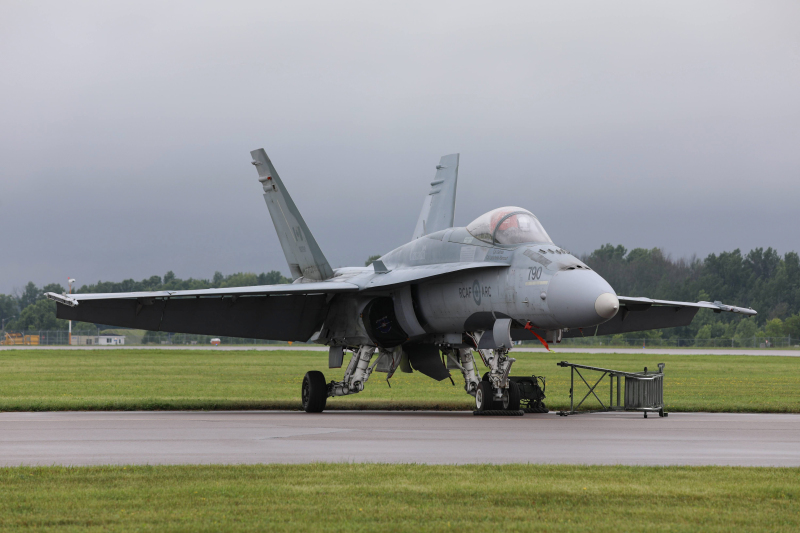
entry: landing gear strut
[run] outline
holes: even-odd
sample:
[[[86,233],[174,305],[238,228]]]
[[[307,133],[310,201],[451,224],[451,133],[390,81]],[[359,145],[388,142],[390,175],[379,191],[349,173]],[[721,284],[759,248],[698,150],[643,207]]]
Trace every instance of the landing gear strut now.
[[[476,411],[481,412],[501,410],[510,411],[520,411],[520,391],[516,384],[509,379],[510,367],[517,360],[508,356],[508,349],[501,349],[491,350],[478,350],[483,360],[490,370],[483,377],[476,394]],[[479,401],[478,395],[482,396]]]
[[[370,366],[370,362],[376,350],[375,346],[368,346],[364,345],[355,350],[341,382],[331,382],[328,387],[328,396],[342,396],[357,393],[363,391],[364,386],[374,369],[377,361]]]
[[[303,410],[307,412],[322,412],[326,405],[327,398],[353,394],[363,391],[365,384],[374,370],[378,360],[370,365],[370,362],[376,351],[375,346],[359,346],[355,351],[346,370],[342,381],[326,383],[324,375],[318,371],[308,371],[303,380],[301,396]],[[399,356],[395,357],[396,353],[386,354],[391,357],[392,372],[399,363]]]
[[[465,382],[464,390],[472,396],[476,396],[480,381],[476,375],[476,372],[471,348],[460,349],[450,348],[443,348],[442,351],[453,365],[461,371]]]
[[[490,369],[483,376],[475,395],[476,401],[476,407],[475,414],[500,415],[520,415],[524,412],[529,413],[548,413],[543,401],[545,397],[543,388],[544,384],[544,378],[534,376],[530,377],[522,376],[509,376],[511,366],[516,360],[508,355],[509,349],[503,347],[492,350],[488,349],[477,349],[484,363]],[[541,381],[542,387],[538,386]]]

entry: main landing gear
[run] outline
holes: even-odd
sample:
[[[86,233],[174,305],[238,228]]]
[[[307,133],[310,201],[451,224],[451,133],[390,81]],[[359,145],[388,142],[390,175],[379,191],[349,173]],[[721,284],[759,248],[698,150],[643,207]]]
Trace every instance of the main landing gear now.
[[[477,377],[472,350],[468,348],[447,347],[442,350],[448,360],[448,368],[461,370],[464,380],[464,391],[475,397],[475,414],[485,415],[518,416],[524,413],[548,413],[544,403],[544,379],[535,377],[509,376],[511,366],[516,360],[508,356],[508,349],[478,350],[482,360],[489,369],[479,381]],[[308,371],[303,379],[301,396],[303,410],[312,413],[323,412],[329,397],[350,395],[363,391],[367,381],[375,369],[387,373],[387,378],[391,377],[400,365],[402,352],[399,347],[389,350],[381,349],[379,357],[373,362],[377,349],[373,346],[360,346],[353,349],[353,355],[346,369],[342,381],[326,383],[324,375],[318,371]]]
[[[303,411],[318,413],[323,411],[326,405],[328,394],[328,390],[323,373],[319,371],[308,371],[303,379],[301,396]]]
[[[354,350],[353,355],[347,367],[342,381],[326,383],[324,375],[318,371],[308,371],[303,379],[301,398],[304,411],[309,412],[323,412],[328,397],[343,396],[357,393],[363,391],[366,383],[378,363],[382,361],[387,365],[388,377],[392,375],[400,364],[401,350],[390,350],[382,351],[379,357],[371,365],[370,363],[376,351],[376,347],[364,345]]]

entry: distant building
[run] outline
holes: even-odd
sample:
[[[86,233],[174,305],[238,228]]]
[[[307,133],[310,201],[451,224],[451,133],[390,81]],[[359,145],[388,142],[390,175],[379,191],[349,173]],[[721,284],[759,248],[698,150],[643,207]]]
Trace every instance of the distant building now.
[[[126,337],[122,335],[104,334],[99,335],[72,335],[71,340],[71,345],[88,346],[92,345],[105,346],[109,346],[124,345]]]

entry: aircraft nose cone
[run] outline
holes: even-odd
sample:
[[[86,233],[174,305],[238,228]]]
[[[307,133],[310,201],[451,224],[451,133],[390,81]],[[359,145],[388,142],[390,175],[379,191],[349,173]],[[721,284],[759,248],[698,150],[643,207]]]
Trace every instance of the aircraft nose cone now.
[[[547,304],[557,322],[564,327],[575,328],[593,326],[606,321],[614,316],[619,308],[619,302],[612,288],[603,278],[593,271],[580,269],[563,271],[556,273],[549,283],[547,291]]]
[[[597,297],[595,304],[595,309],[598,315],[603,318],[609,319],[615,316],[619,309],[619,301],[614,293],[604,293]]]

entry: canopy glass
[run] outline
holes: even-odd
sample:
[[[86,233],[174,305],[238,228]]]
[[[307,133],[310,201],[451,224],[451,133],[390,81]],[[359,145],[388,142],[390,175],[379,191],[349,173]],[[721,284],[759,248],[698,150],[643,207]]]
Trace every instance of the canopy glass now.
[[[496,209],[481,216],[476,219],[466,227],[467,231],[476,238],[487,243],[505,245],[512,245],[526,243],[541,243],[554,244],[539,221],[530,211],[517,207],[508,206]]]

